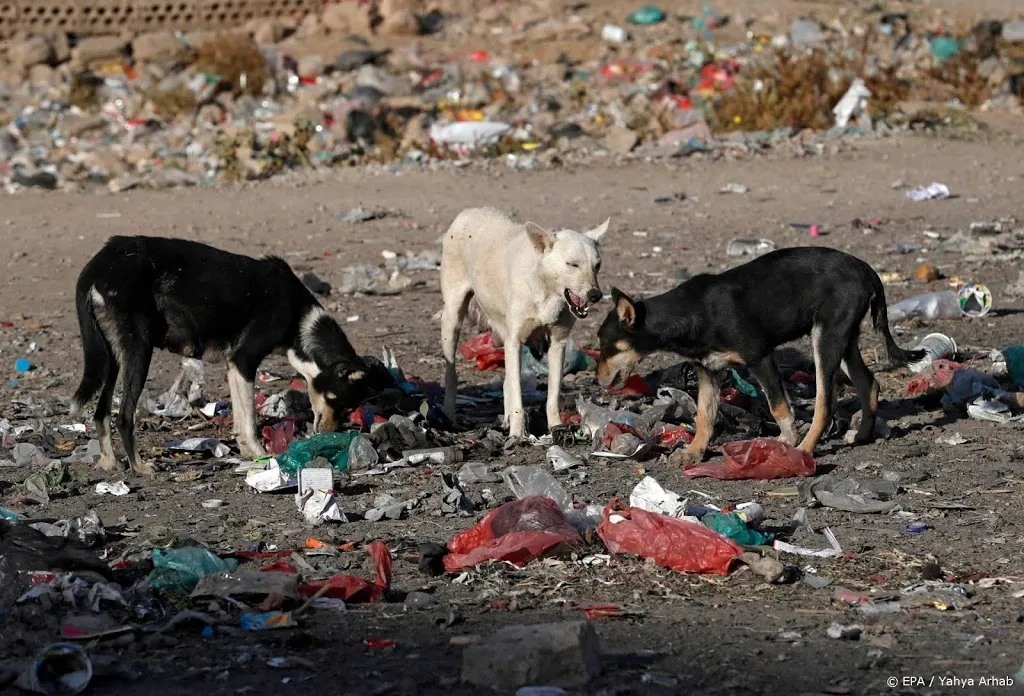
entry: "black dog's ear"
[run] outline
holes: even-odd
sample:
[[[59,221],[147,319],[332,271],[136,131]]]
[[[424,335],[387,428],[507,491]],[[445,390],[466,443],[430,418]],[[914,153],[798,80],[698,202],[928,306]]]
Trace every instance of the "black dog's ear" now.
[[[637,317],[637,310],[633,300],[623,293],[618,288],[612,287],[612,298],[618,318],[619,322],[632,329],[636,325]]]

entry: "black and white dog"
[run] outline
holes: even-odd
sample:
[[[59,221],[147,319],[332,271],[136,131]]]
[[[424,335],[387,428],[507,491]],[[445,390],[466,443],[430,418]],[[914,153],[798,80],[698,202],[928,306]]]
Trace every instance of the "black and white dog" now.
[[[71,403],[74,414],[99,393],[94,419],[101,445],[100,468],[109,472],[118,469],[111,438],[110,419],[114,387],[122,369],[123,396],[117,424],[131,469],[138,474],[153,474],[153,467],[138,457],[134,433],[136,407],[148,375],[153,350],[158,347],[188,357],[227,361],[235,435],[242,457],[253,458],[266,454],[257,437],[253,386],[259,365],[268,354],[286,352],[291,365],[305,378],[314,414],[314,431],[334,431],[339,413],[356,407],[370,394],[394,386],[394,379],[381,362],[358,356],[338,323],[325,311],[284,260],[274,257],[256,259],[187,240],[139,236],[115,236],[84,266],[76,285],[76,303],[84,354],[84,375]]]

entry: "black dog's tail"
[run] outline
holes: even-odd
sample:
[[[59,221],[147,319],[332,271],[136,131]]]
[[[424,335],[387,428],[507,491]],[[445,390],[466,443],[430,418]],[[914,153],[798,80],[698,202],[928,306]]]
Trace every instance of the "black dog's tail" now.
[[[896,366],[916,363],[924,359],[927,351],[921,350],[907,350],[899,347],[891,334],[888,323],[887,304],[883,284],[877,274],[871,271],[873,291],[870,303],[870,309],[873,328],[883,337],[888,361],[890,365]]]
[[[80,283],[76,291],[76,306],[80,329],[84,360],[84,367],[82,380],[72,399],[71,406],[71,413],[76,414],[98,393],[105,383],[110,365],[110,361],[115,359],[107,339],[97,319],[90,294],[91,288]]]

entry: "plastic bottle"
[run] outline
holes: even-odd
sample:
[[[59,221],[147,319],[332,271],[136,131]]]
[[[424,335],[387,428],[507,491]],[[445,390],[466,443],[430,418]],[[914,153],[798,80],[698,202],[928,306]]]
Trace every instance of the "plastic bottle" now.
[[[917,296],[889,306],[887,312],[889,321],[898,321],[915,317],[926,319],[959,318],[962,314],[961,307],[957,291],[953,290],[945,290]]]
[[[453,446],[410,450],[403,451],[402,456],[411,464],[418,464],[429,461],[439,464],[450,464],[462,462],[464,458],[463,451]]]

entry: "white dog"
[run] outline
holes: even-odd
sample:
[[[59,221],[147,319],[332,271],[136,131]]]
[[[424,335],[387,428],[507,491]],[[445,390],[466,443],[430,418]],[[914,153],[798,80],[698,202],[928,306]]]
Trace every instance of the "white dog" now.
[[[610,220],[584,233],[571,230],[548,231],[529,221],[521,225],[494,208],[465,209],[456,217],[444,237],[440,272],[442,299],[442,349],[446,365],[445,412],[452,419],[455,413],[457,380],[455,359],[460,330],[473,299],[480,306],[491,328],[505,345],[504,420],[512,437],[525,435],[525,415],[521,393],[520,348],[537,332],[547,332],[550,342],[548,349],[549,378],[546,411],[549,430],[560,424],[559,397],[566,340],[577,317],[586,318],[590,305],[603,298],[597,278],[601,263],[598,241],[607,231]]]

